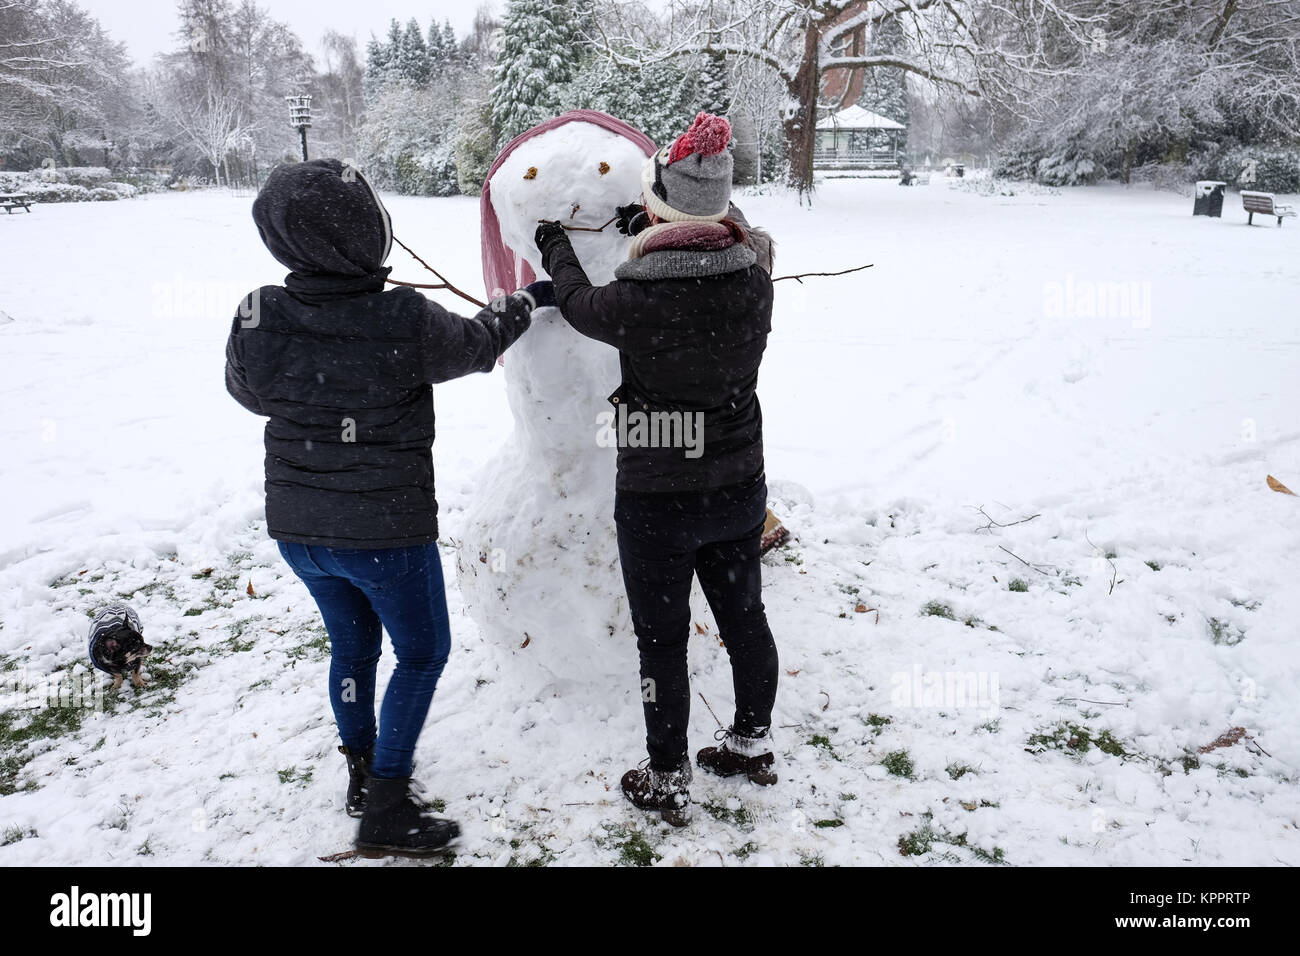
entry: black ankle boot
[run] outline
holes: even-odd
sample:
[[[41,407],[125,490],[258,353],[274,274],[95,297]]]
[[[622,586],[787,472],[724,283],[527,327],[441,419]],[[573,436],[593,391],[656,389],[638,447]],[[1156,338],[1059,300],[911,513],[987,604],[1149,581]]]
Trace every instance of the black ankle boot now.
[[[433,811],[414,790],[410,778],[383,779],[371,777],[367,783],[366,803],[355,847],[365,856],[374,857],[387,855],[426,856],[440,852],[461,833],[459,826],[453,821],[433,815]]]
[[[704,748],[697,755],[697,762],[701,769],[720,776],[745,775],[750,782],[762,786],[774,785],[779,778],[773,769],[774,759],[770,729],[765,728],[751,737],[736,733],[732,727],[715,735],[721,740],[720,746]]]
[[[363,752],[354,753],[345,746],[338,746],[338,751],[346,757],[349,775],[349,783],[345,803],[346,814],[354,818],[360,818],[365,808],[367,790],[366,783],[373,759],[374,747],[373,744]]]

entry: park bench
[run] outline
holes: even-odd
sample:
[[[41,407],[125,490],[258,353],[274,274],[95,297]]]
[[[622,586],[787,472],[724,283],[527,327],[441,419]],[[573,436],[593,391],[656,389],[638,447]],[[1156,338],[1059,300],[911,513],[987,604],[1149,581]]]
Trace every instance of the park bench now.
[[[19,193],[0,193],[0,204],[5,210],[7,214],[11,214],[15,208],[22,208],[29,213],[31,212],[31,200],[27,195]]]
[[[1276,217],[1278,226],[1282,225],[1283,218],[1296,216],[1296,211],[1289,205],[1276,203],[1274,194],[1270,193],[1254,191],[1242,191],[1241,196],[1244,210],[1248,212],[1248,225],[1253,224],[1253,215],[1257,213]]]

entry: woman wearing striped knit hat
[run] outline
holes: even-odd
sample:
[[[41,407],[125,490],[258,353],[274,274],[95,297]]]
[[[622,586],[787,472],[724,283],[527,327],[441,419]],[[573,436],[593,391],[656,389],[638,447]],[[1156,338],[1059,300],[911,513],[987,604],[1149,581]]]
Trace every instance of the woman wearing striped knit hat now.
[[[766,508],[761,412],[755,387],[770,325],[773,297],[771,277],[756,256],[745,222],[730,203],[732,174],[731,131],[726,118],[700,113],[685,133],[649,158],[643,172],[642,208],[624,208],[620,227],[635,234],[628,260],[616,270],[616,282],[593,288],[559,223],[542,223],[536,237],[561,312],[577,331],[618,348],[623,381],[611,401],[617,413],[618,459],[615,517],[623,573],[639,654],[649,764],[625,773],[621,786],[629,801],[679,827],[690,819],[688,732],[690,698],[687,658],[692,576],[697,575],[715,616],[733,671],[735,714],[717,746],[698,751],[700,769],[763,784],[775,783],[770,728],[778,674],[777,651],[762,604],[760,551]],[[647,440],[646,423],[660,440]]]

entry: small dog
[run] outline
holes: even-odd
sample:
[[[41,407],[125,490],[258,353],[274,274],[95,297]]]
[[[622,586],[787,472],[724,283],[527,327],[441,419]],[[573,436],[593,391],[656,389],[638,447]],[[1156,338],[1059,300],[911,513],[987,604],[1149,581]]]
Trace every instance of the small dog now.
[[[144,642],[142,625],[136,611],[127,604],[115,603],[102,609],[91,624],[88,649],[91,663],[98,669],[114,676],[112,690],[119,690],[125,676],[129,673],[133,687],[139,690],[146,681],[140,672],[141,664],[154,648]]]

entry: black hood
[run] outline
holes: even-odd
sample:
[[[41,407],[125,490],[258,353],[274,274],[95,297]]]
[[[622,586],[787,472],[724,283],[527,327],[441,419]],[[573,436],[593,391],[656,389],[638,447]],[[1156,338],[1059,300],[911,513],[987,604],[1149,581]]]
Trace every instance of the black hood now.
[[[263,241],[274,257],[301,279],[346,277],[365,281],[378,279],[380,287],[389,270],[382,268],[392,246],[391,218],[374,190],[358,170],[334,158],[278,166],[270,174],[254,202],[251,212]]]

